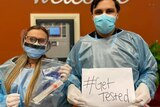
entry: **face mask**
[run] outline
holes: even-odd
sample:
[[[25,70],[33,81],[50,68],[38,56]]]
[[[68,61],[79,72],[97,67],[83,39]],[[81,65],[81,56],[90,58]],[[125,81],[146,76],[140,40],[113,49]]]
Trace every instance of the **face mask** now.
[[[102,34],[107,34],[111,32],[115,27],[115,23],[116,19],[115,17],[109,16],[105,14],[103,14],[101,15],[95,16],[94,19],[94,23],[97,30],[99,32]]]
[[[41,57],[41,56],[45,54],[46,50],[45,51],[45,46],[40,46],[27,43],[24,43],[23,47],[25,52],[26,52],[28,57],[33,59],[37,59]]]

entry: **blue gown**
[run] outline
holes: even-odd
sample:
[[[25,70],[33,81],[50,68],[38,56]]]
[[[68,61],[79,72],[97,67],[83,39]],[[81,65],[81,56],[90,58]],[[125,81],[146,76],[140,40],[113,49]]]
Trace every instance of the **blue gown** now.
[[[92,37],[88,34],[80,39],[72,49],[67,59],[67,63],[72,67],[72,72],[81,82],[82,76],[81,78],[82,72],[82,68],[122,68],[120,67],[132,68],[133,72],[134,84],[135,90],[139,85],[141,83],[145,83],[148,87],[150,91],[151,96],[153,99],[156,90],[155,81],[156,79],[157,63],[155,59],[151,53],[148,46],[144,40],[138,34],[128,31],[122,30],[122,31],[111,36],[106,38],[99,38],[99,39]]]

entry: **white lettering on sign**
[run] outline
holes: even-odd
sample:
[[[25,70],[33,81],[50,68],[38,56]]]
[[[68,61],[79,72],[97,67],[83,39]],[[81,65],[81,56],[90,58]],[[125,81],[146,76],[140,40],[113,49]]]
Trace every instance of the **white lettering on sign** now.
[[[64,4],[68,4],[73,3],[71,4],[77,5],[81,3],[88,4],[89,4],[94,0],[78,0],[80,1],[74,0],[51,0],[49,1],[53,4],[58,4],[64,2]],[[44,4],[45,4],[50,0],[34,0],[34,4],[38,4],[40,1]],[[128,0],[117,0],[120,4],[124,4],[130,1]]]
[[[126,3],[130,1],[128,0],[116,0],[121,4],[125,4]]]

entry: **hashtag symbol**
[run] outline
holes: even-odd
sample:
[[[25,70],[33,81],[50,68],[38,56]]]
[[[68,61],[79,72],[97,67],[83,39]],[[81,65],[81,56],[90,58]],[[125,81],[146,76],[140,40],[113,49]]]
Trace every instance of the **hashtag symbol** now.
[[[87,88],[90,88],[89,94],[91,94],[93,85],[95,85],[97,80],[97,78],[96,80],[94,75],[92,78],[88,77],[88,80],[84,81],[84,82],[83,86]]]

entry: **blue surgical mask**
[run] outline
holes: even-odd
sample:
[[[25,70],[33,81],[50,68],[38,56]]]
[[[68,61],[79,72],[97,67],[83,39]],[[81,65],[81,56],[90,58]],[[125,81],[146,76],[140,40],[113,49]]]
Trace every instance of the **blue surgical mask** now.
[[[23,47],[25,52],[26,52],[28,57],[33,59],[37,59],[41,57],[41,56],[45,54],[46,50],[45,50],[44,46],[39,46],[31,44],[25,43],[24,43]],[[37,49],[37,47],[38,47],[38,48]]]
[[[111,32],[115,27],[115,25],[116,17],[112,16],[109,16],[105,14],[103,14],[101,15],[95,16],[94,19],[94,23],[97,30],[99,32],[102,34],[107,34]]]

